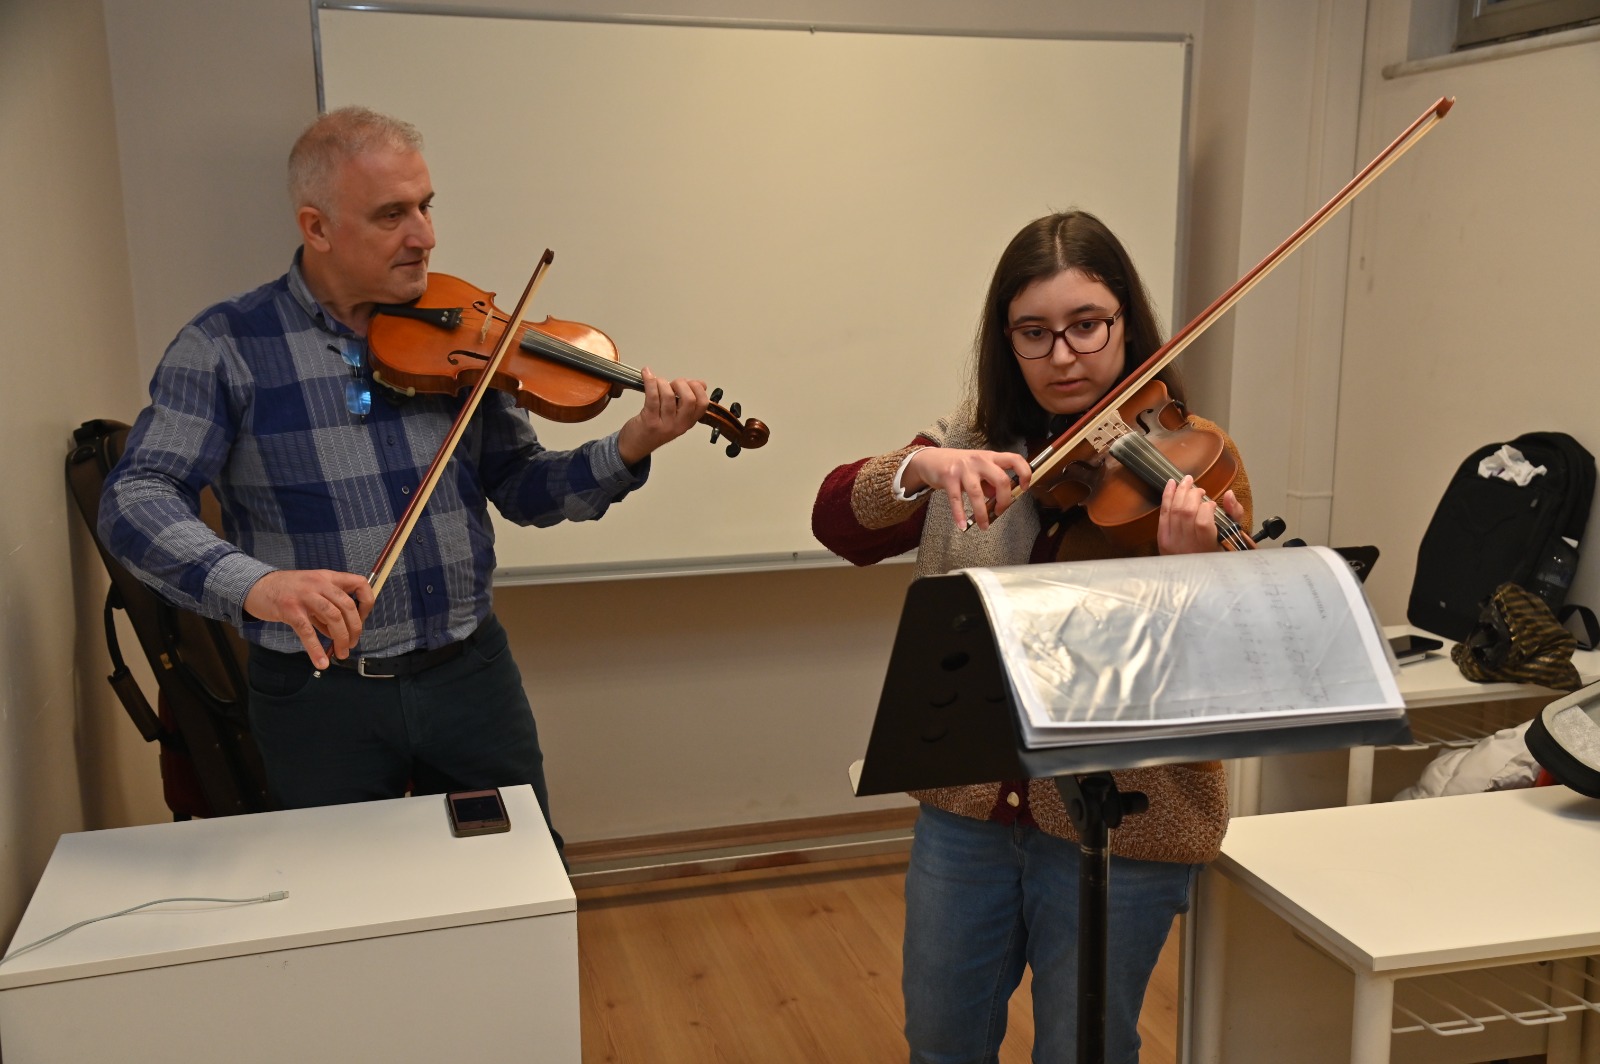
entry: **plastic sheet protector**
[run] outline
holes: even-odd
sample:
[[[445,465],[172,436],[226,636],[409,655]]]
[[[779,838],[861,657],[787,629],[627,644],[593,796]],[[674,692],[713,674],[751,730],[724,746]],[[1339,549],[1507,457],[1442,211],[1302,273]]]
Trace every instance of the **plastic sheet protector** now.
[[[1306,547],[965,570],[984,602],[1020,719],[1024,742],[1032,748],[1316,725],[1348,720],[1401,718],[1404,708],[1382,632],[1359,583],[1342,557],[1323,547]]]

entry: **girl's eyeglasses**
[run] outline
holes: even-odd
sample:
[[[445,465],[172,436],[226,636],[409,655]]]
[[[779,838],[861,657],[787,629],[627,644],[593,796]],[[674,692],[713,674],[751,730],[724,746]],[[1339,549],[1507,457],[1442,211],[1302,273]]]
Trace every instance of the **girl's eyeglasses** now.
[[[1073,354],[1084,355],[1097,353],[1107,346],[1113,325],[1123,312],[1121,308],[1111,317],[1096,317],[1079,320],[1062,329],[1051,329],[1041,324],[1031,323],[1011,327],[1007,331],[1014,353],[1022,359],[1039,359],[1048,356],[1053,350],[1058,336]]]

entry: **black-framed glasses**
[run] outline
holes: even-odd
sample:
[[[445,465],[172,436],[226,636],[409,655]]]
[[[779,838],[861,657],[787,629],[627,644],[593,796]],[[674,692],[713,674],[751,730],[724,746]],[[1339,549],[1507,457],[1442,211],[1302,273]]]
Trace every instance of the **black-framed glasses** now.
[[[1020,358],[1032,360],[1049,356],[1054,348],[1056,339],[1060,338],[1073,353],[1080,355],[1094,354],[1104,349],[1109,342],[1112,327],[1124,311],[1122,307],[1111,317],[1092,317],[1079,320],[1062,329],[1052,329],[1040,323],[1027,323],[1006,329],[1014,353]]]
[[[345,396],[347,409],[353,416],[364,417],[370,413],[372,405],[372,390],[363,377],[363,352],[356,344],[348,344],[334,345],[330,344],[329,349],[338,351],[350,371],[350,379],[345,382]]]

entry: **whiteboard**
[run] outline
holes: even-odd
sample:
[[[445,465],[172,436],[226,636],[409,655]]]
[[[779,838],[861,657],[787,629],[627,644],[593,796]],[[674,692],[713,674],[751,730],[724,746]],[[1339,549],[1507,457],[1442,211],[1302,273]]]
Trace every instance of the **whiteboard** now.
[[[667,376],[699,377],[771,428],[770,443],[730,460],[701,427],[656,453],[648,483],[598,521],[529,530],[498,521],[498,581],[566,580],[820,564],[832,559],[810,535],[810,507],[823,476],[838,464],[895,449],[955,405],[970,370],[972,339],[992,269],[1007,241],[1032,218],[1074,206],[1097,213],[1125,241],[1167,322],[1175,300],[1189,51],[1187,39],[1097,40],[866,31],[773,25],[593,21],[344,9],[314,8],[323,107],[365,104],[418,125],[437,194],[434,270],[459,275],[512,306],[546,247],[556,256],[530,313],[593,324],[615,340],[622,362]],[[627,392],[591,422],[535,425],[546,445],[565,448],[614,430],[638,409],[639,393]]]

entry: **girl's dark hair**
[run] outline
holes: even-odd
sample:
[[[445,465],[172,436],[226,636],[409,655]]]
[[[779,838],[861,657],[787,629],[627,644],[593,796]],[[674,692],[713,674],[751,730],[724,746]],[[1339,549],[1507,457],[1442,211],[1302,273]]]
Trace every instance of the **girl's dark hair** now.
[[[1014,237],[999,259],[984,305],[975,343],[975,428],[993,449],[1012,445],[1017,439],[1037,439],[1050,433],[1050,414],[1038,405],[1025,382],[1006,332],[1011,302],[1029,285],[1075,268],[1108,287],[1122,304],[1125,335],[1125,360],[1117,383],[1158,349],[1163,341],[1148,293],[1122,243],[1096,216],[1077,210],[1049,215],[1028,224]],[[1184,401],[1174,367],[1168,366],[1159,376],[1174,399]]]

